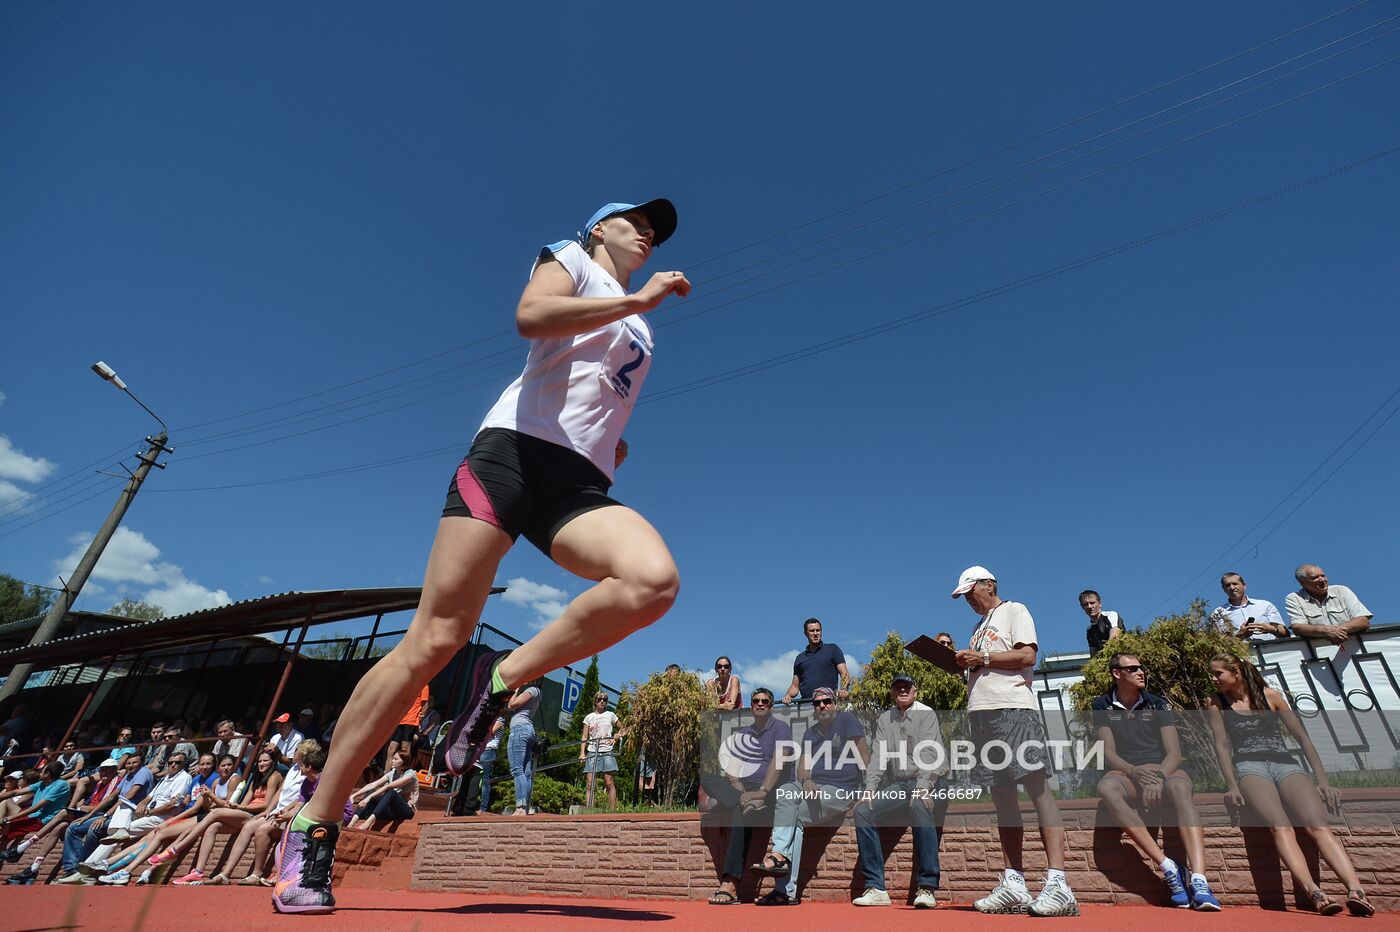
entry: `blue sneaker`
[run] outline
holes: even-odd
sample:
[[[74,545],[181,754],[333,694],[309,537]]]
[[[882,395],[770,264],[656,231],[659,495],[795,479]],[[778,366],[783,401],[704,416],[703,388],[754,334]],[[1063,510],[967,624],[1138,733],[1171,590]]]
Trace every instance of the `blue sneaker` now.
[[[1222,908],[1219,901],[1212,892],[1208,883],[1205,879],[1192,879],[1191,902],[1192,908],[1198,911],[1211,912],[1220,912]]]
[[[1188,877],[1186,871],[1177,865],[1173,870],[1163,872],[1163,878],[1169,890],[1169,898],[1172,906],[1178,908],[1190,908],[1190,897],[1187,891],[1187,885]]]

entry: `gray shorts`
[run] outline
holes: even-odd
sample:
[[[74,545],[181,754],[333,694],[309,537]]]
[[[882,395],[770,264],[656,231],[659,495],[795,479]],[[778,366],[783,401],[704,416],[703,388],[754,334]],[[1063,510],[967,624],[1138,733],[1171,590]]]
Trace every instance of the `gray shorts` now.
[[[1022,708],[978,710],[968,712],[971,739],[976,749],[976,762],[969,775],[974,785],[989,786],[1005,783],[1018,783],[1031,773],[1042,772],[1047,778],[1053,775],[1053,768],[1046,743],[1048,739],[1042,719],[1037,711]],[[983,752],[989,743],[1000,742],[989,753],[991,768],[984,761]]]
[[[1287,778],[1295,774],[1302,774],[1306,776],[1306,772],[1296,760],[1246,760],[1235,762],[1235,771],[1238,779],[1247,776],[1257,776],[1270,780],[1276,785],[1280,784]]]

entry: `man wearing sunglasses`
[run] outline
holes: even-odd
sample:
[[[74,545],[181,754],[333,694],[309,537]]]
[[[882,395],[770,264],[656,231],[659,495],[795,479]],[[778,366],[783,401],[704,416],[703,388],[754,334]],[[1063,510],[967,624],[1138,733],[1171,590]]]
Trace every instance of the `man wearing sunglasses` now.
[[[1161,870],[1172,906],[1203,911],[1219,911],[1221,907],[1206,878],[1203,833],[1194,804],[1192,779],[1181,767],[1182,753],[1175,715],[1166,699],[1145,690],[1146,670],[1135,654],[1117,652],[1109,660],[1113,685],[1108,692],[1094,699],[1091,705],[1098,737],[1103,742],[1108,770],[1097,786],[1106,813]],[[1186,851],[1190,875],[1163,851],[1145,825],[1139,809],[1152,809],[1169,802],[1176,814],[1177,824]]]
[[[778,790],[772,837],[772,853],[766,855],[758,870],[775,876],[775,888],[755,903],[764,906],[795,905],[799,902],[797,888],[805,826],[838,823],[857,800],[865,769],[870,759],[869,747],[861,723],[851,712],[837,710],[837,692],[829,687],[819,687],[811,696],[817,722],[804,733],[795,782],[784,785]]]
[[[746,856],[755,825],[763,823],[774,808],[774,792],[778,784],[791,780],[791,763],[774,768],[773,761],[780,742],[792,742],[792,731],[788,724],[773,715],[774,695],[768,688],[758,687],[751,694],[752,723],[732,733],[725,741],[718,772],[702,775],[702,785],[708,795],[717,802],[713,818],[727,821],[730,832],[718,887],[708,900],[711,905],[735,905],[738,901],[737,884],[742,878]]]

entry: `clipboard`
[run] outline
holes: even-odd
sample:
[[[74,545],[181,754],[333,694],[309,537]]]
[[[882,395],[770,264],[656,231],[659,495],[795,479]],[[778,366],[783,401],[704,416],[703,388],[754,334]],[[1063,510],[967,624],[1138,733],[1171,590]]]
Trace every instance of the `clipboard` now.
[[[955,676],[962,677],[964,673],[964,669],[957,664],[955,652],[937,641],[925,635],[921,635],[905,645],[906,649],[916,656],[928,661]]]

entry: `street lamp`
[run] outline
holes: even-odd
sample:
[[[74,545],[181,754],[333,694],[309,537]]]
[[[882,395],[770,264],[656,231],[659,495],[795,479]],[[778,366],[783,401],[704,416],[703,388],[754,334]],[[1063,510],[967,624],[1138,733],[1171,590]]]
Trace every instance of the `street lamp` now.
[[[92,370],[104,380],[112,383],[115,387],[124,392],[161,424],[163,434],[168,434],[168,428],[164,421],[134,395],[113,369],[104,362],[99,360],[91,366]]]
[[[124,392],[161,424],[161,432],[154,437],[147,436],[148,449],[138,455],[139,465],[131,474],[115,505],[29,642],[30,646],[41,644],[52,638],[69,610],[75,603],[80,592],[152,467],[164,469],[166,465],[156,461],[161,452],[173,453],[173,448],[167,447],[168,429],[164,421],[134,395],[113,369],[101,360],[91,366],[98,375]],[[32,663],[16,663],[0,688],[0,702],[23,690],[32,670]]]

